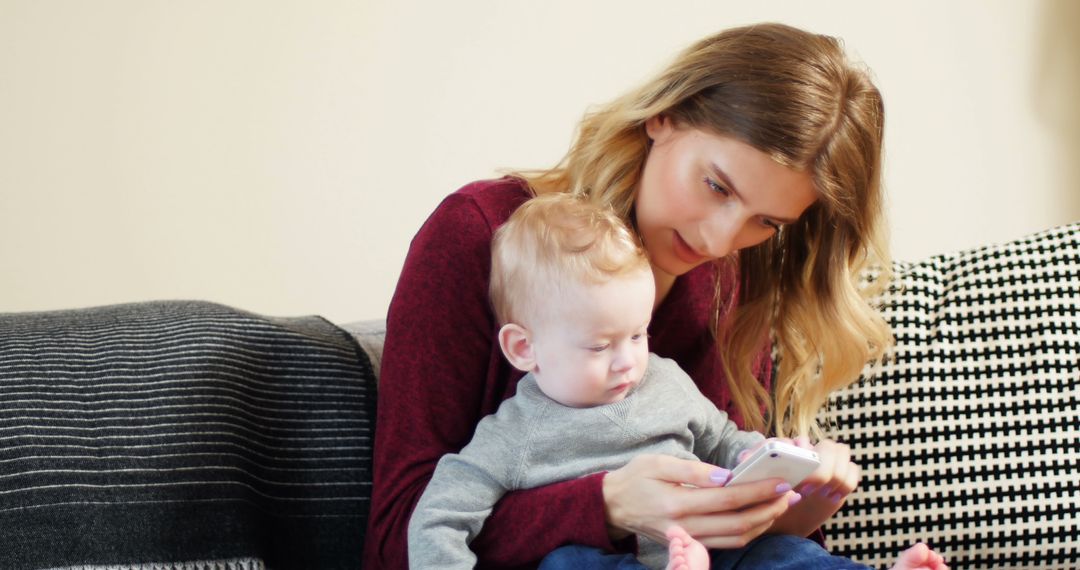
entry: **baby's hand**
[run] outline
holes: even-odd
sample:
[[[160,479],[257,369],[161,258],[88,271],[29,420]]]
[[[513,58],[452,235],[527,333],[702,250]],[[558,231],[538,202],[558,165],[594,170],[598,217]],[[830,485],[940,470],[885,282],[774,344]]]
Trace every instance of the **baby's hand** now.
[[[811,446],[807,438],[799,437],[793,442],[798,446],[816,451],[822,464],[795,489],[804,497],[798,504],[793,506],[777,520],[769,532],[806,536],[820,526],[839,510],[848,496],[858,485],[860,478],[860,468],[851,461],[850,448],[846,445],[830,440],[822,440],[815,446]]]

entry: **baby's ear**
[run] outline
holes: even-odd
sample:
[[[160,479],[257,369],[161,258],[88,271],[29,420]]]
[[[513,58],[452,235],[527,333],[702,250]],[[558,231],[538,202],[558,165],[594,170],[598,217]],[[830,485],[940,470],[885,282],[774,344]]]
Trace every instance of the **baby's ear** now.
[[[509,323],[500,328],[498,335],[499,345],[504,355],[512,366],[524,372],[533,372],[536,366],[534,352],[529,333],[525,328],[513,323]]]

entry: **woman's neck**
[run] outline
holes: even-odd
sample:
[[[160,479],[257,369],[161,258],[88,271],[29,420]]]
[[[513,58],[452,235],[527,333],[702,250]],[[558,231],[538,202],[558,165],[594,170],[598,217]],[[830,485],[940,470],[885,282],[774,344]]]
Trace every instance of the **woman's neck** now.
[[[653,272],[656,288],[656,294],[653,309],[654,313],[670,292],[675,282],[676,277],[653,266]]]

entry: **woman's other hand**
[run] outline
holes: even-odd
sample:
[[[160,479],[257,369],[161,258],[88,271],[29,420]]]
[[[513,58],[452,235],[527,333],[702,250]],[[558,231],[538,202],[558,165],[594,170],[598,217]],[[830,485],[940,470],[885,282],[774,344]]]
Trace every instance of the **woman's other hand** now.
[[[728,488],[722,486],[730,475],[729,471],[706,463],[661,455],[645,454],[634,458],[622,468],[607,473],[603,482],[603,492],[609,528],[613,539],[623,538],[631,533],[646,535],[661,543],[666,543],[665,531],[676,523],[707,547],[727,549],[742,547],[774,525],[796,499],[796,495],[782,479],[769,479]]]
[[[807,438],[799,437],[793,442],[800,447],[813,450],[818,454],[821,461],[819,468],[802,482],[796,490],[804,497],[798,504],[792,507],[776,520],[774,525],[769,529],[769,533],[807,536],[829,519],[841,508],[848,496],[857,487],[860,480],[860,469],[851,459],[850,449],[847,445],[830,440],[823,440],[813,447]]]

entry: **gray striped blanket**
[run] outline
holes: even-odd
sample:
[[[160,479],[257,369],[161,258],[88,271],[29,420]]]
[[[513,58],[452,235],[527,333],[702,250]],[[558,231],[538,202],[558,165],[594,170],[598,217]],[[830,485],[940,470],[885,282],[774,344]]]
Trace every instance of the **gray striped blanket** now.
[[[0,569],[23,569],[106,566],[121,568],[359,568],[370,490],[370,448],[373,436],[376,383],[368,359],[349,334],[320,318],[269,318],[206,302],[155,302],[66,311],[0,314]]]

